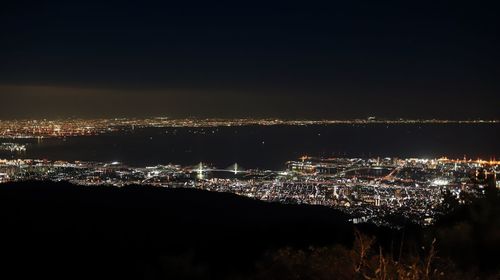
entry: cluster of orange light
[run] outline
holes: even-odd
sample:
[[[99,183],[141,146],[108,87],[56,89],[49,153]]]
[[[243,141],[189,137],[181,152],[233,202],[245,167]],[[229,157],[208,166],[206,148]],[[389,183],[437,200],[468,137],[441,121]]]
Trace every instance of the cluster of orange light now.
[[[455,163],[475,163],[483,165],[500,165],[500,161],[498,161],[494,159],[490,159],[489,161],[481,159],[479,159],[479,158],[475,160],[471,159],[468,159],[464,157],[463,159],[449,159],[446,157],[443,157],[438,159],[438,161],[442,162]]]

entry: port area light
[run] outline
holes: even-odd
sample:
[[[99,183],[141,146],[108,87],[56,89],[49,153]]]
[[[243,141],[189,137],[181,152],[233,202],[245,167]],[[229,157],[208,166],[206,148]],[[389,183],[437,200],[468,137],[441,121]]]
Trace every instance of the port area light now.
[[[444,186],[449,184],[449,181],[445,179],[440,178],[436,178],[438,179],[435,179],[431,181],[431,185],[438,186]]]
[[[112,166],[116,166],[121,164],[121,163],[117,161],[113,161],[113,162],[105,164],[104,163],[104,167]]]

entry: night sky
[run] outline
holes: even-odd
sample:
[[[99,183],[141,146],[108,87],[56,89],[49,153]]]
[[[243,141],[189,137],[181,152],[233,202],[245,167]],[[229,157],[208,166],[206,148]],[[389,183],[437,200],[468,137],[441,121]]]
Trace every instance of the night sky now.
[[[500,117],[500,10],[498,5],[479,1],[330,1],[326,3],[307,1],[260,2],[254,1],[153,1],[88,1],[3,1],[0,7],[0,118],[135,116],[212,117],[350,118],[371,116],[386,117],[450,118],[457,119]]]

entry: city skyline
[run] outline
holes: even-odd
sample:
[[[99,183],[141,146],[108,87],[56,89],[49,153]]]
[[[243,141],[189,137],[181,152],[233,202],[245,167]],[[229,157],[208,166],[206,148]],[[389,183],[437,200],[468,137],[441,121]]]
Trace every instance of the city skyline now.
[[[468,159],[456,160],[445,158],[432,159],[412,158],[321,158],[304,156],[299,159],[286,162],[281,170],[246,169],[235,163],[228,167],[222,168],[203,163],[187,166],[175,164],[157,164],[153,166],[131,166],[118,162],[91,162],[79,161],[19,159],[5,160],[0,159],[0,183],[35,180],[40,181],[68,182],[82,186],[105,186],[124,187],[136,185],[175,189],[179,188],[231,193],[259,200],[289,204],[320,205],[340,210],[349,215],[351,223],[369,223],[398,228],[404,225],[387,218],[391,215],[398,215],[413,223],[425,226],[430,226],[443,215],[447,214],[445,198],[451,197],[461,204],[466,204],[484,195],[486,191],[494,191],[500,187],[500,183],[496,177],[500,162]]]
[[[1,279],[112,279],[237,279],[274,280],[369,279],[431,280],[457,279],[499,279],[500,241],[500,2],[436,0],[404,1],[343,0],[317,1],[250,1],[14,0],[0,4],[0,233]]]

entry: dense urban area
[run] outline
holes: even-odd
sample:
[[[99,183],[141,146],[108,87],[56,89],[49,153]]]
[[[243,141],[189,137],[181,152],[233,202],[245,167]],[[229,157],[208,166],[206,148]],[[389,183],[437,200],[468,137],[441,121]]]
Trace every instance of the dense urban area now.
[[[444,158],[434,159],[412,158],[407,159],[391,158],[317,158],[305,156],[297,160],[285,162],[281,170],[244,169],[236,163],[228,167],[216,167],[208,163],[196,163],[191,166],[165,165],[134,167],[118,162],[54,161],[13,157],[0,161],[0,183],[7,182],[33,180],[66,181],[85,186],[110,185],[119,187],[132,184],[174,188],[193,188],[221,192],[228,192],[265,201],[285,203],[320,205],[339,209],[351,215],[353,223],[368,222],[395,226],[400,221],[409,221],[423,225],[432,224],[438,216],[446,213],[450,203],[466,203],[485,194],[488,188],[500,188],[496,175],[500,162],[494,160],[450,159]],[[279,125],[302,126],[312,125],[419,124],[498,124],[499,120],[419,120],[401,119],[393,120],[371,117],[364,119],[342,120],[291,120],[269,119],[192,119],[148,118],[144,119],[128,118],[97,119],[27,120],[0,121],[0,138],[5,139],[0,145],[0,151],[14,155],[26,152],[29,144],[17,143],[7,140],[18,138],[61,138],[77,136],[87,136],[152,127],[157,128],[179,127],[200,128],[243,126],[270,126]]]
[[[22,159],[0,160],[0,183],[5,182],[33,180],[68,181],[76,184],[89,186],[110,185],[119,187],[131,184],[173,188],[191,188],[221,192],[228,192],[265,201],[296,204],[322,205],[339,209],[351,215],[353,223],[369,222],[381,225],[398,226],[394,217],[423,225],[432,224],[439,215],[445,214],[451,203],[463,204],[483,195],[491,188],[499,188],[500,184],[495,174],[499,171],[500,162],[492,160],[451,159],[443,158],[436,159],[360,158],[315,158],[305,156],[297,160],[286,162],[284,170],[246,170],[235,164],[226,168],[219,168],[203,163],[199,163],[192,166],[162,165],[143,167],[132,167],[116,162],[105,163],[97,162],[74,162]]]
[[[307,125],[321,125],[350,124],[354,125],[375,124],[479,124],[484,123],[495,124],[500,123],[500,120],[483,120],[479,119],[471,120],[416,119],[380,119],[373,117],[363,119],[339,120],[294,120],[272,119],[254,119],[250,118],[240,119],[218,119],[214,118],[204,119],[198,119],[188,118],[182,119],[160,118],[146,118],[142,119],[130,118],[94,119],[29,120],[4,120],[0,121],[0,138],[40,138],[63,137],[96,135],[116,131],[123,131],[151,127],[161,128],[174,127],[213,127],[236,126],[244,126],[259,125],[263,126],[284,125],[292,125],[296,126]]]

